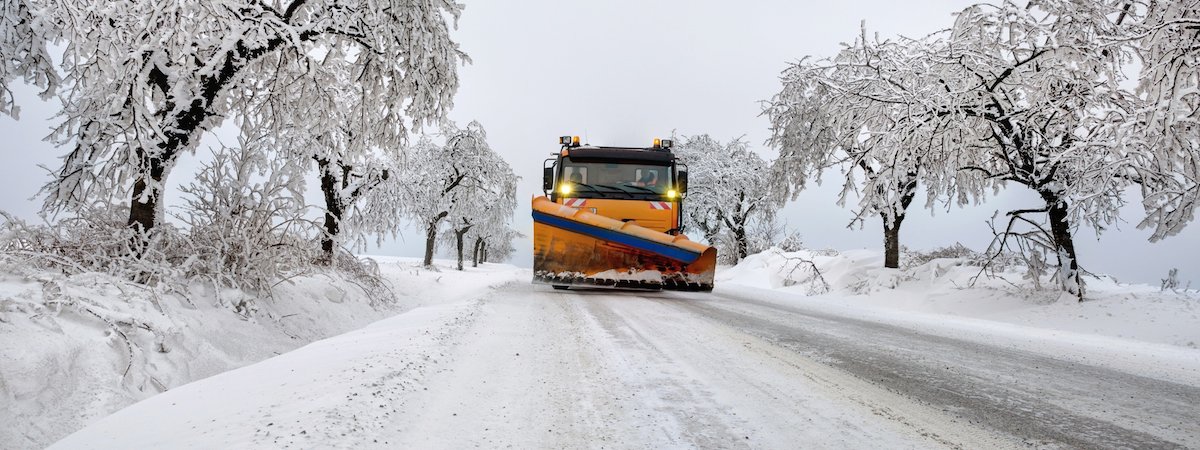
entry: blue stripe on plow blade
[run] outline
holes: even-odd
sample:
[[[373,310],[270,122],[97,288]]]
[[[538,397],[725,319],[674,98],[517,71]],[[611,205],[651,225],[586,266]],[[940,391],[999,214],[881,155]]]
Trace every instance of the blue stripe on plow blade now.
[[[647,240],[615,231],[578,222],[560,217],[533,211],[533,218],[535,222],[539,222],[565,230],[594,237],[603,240],[617,243],[665,256],[689,264],[699,258],[700,254],[673,246]]]

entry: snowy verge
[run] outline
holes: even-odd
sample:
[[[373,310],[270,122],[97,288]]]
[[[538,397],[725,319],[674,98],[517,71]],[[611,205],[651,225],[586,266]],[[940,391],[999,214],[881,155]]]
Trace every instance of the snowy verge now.
[[[416,259],[373,256],[397,297],[394,305],[375,302],[351,281],[332,273],[297,278],[275,288],[272,298],[257,299],[257,312],[247,317],[233,312],[228,306],[229,300],[249,294],[240,291],[220,290],[198,283],[181,292],[162,293],[102,274],[88,273],[68,276],[48,271],[0,269],[0,400],[5,406],[0,412],[0,448],[40,448],[121,408],[175,387],[278,355],[314,341],[351,330],[416,307],[477,297],[496,285],[527,278],[528,273],[510,266],[489,264],[459,272],[446,266],[434,271],[421,269]]]
[[[743,297],[903,326],[941,335],[990,342],[1190,384],[1200,383],[1200,293],[1163,291],[1154,286],[1118,283],[1107,277],[1089,277],[1087,301],[1079,303],[1051,288],[1038,289],[1015,267],[996,272],[996,277],[980,276],[980,267],[966,258],[937,258],[902,269],[883,269],[881,253],[867,250],[784,252],[774,249],[747,257],[738,266],[721,268],[717,273],[717,293],[737,297]],[[1052,285],[1048,280],[1042,280],[1042,286]]]
[[[390,445],[385,436],[393,417],[404,411],[406,394],[422,388],[427,373],[436,370],[457,330],[469,325],[478,313],[480,301],[422,307],[345,334],[312,343],[298,350],[174,389],[120,411],[55,443],[51,448],[171,448],[183,443],[190,448],[268,448],[325,446],[334,441],[341,448]]]

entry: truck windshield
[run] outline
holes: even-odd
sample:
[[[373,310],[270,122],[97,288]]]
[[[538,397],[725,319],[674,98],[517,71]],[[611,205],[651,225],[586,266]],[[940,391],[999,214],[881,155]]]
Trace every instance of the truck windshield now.
[[[640,163],[576,162],[564,158],[561,172],[561,181],[580,186],[577,192],[582,193],[594,191],[605,196],[615,193],[619,196],[623,193],[664,195],[672,186],[671,171],[669,165],[655,165]]]

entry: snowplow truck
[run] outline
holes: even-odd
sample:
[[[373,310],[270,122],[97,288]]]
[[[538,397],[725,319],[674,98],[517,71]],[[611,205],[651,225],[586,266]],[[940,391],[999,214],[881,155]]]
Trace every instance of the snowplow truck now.
[[[709,291],[713,289],[716,264],[716,249],[690,240],[683,234],[681,205],[686,197],[687,183],[686,166],[678,163],[672,151],[670,140],[655,139],[650,148],[580,146],[578,135],[560,137],[561,150],[544,162],[543,195],[532,200],[534,260],[534,282],[551,285],[558,290],[576,287],[603,287],[628,289]]]

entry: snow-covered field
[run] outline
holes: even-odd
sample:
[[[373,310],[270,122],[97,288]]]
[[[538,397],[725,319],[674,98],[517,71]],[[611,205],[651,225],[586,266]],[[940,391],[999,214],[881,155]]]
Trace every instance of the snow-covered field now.
[[[48,445],[47,436],[90,425],[58,442],[56,448],[391,447],[395,448],[532,447],[787,447],[805,443],[820,447],[1005,447],[1040,442],[1049,445],[1200,445],[1200,430],[1183,419],[1200,413],[1190,399],[1200,398],[1200,295],[1091,279],[1089,301],[1079,304],[1054,292],[1030,289],[1015,271],[968,286],[978,268],[956,259],[937,259],[902,270],[882,269],[880,255],[869,251],[784,253],[772,250],[718,271],[718,289],[711,294],[557,291],[528,284],[529,271],[501,265],[457,271],[425,272],[406,259],[379,258],[402,301],[393,308],[376,308],[347,301],[328,309],[332,283],[295,286],[263,309],[256,324],[230,313],[179,304],[167,307],[174,329],[167,353],[149,356],[138,381],[163,376],[175,385],[210,376],[153,396],[159,389],[139,389],[120,374],[126,361],[119,338],[77,325],[71,314],[28,314],[41,288],[28,279],[4,282],[3,375],[6,405],[4,448]],[[921,398],[924,383],[940,392],[997,390],[961,405],[957,396]],[[916,364],[917,387],[880,381]],[[301,345],[320,335],[358,328],[257,363],[212,375]],[[801,257],[815,262],[825,284],[804,270],[791,270]],[[47,408],[83,402],[70,421]],[[987,416],[991,401],[1033,409],[1000,408],[1009,416]],[[148,397],[144,401],[100,419],[109,410]],[[117,294],[98,289],[94,299],[117,299]],[[1109,390],[1126,388],[1127,392],[1083,394],[1089,389]],[[1029,436],[1011,435],[1011,429],[1028,430]],[[284,325],[300,316],[304,325]],[[304,332],[305,339],[279,337]],[[878,348],[895,340],[896,349]]]

